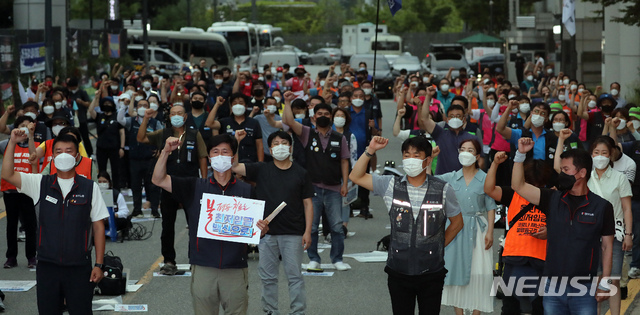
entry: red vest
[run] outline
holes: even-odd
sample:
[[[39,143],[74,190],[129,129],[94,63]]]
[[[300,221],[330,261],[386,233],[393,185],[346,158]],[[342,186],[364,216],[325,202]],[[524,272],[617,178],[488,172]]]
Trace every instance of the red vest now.
[[[503,256],[521,256],[537,258],[544,261],[546,257],[546,249],[547,241],[538,239],[529,234],[534,233],[542,226],[546,226],[546,215],[534,207],[534,209],[530,210],[511,227],[512,231],[507,234],[503,251]],[[516,193],[514,193],[509,209],[507,217],[508,222],[512,220],[520,210],[530,203]]]
[[[44,160],[39,170],[40,174],[43,171],[46,166],[50,163],[53,158],[52,153],[53,143],[54,139],[49,139],[44,142],[44,146],[45,150],[44,155]]]
[[[24,173],[32,173],[32,168],[30,162],[29,164],[29,159],[30,155],[28,147],[23,148],[16,144],[14,154],[14,171]],[[0,190],[2,191],[13,190],[18,189],[13,185],[3,179],[0,182]],[[40,144],[37,141],[35,144],[37,146]],[[7,158],[6,156],[3,158]]]

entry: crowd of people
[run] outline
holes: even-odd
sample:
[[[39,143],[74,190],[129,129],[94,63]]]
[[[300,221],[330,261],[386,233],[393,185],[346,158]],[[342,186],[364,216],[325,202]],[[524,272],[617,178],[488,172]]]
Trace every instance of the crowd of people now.
[[[477,79],[460,68],[458,76],[437,78],[429,72],[407,73],[404,69],[393,85],[394,102],[398,105],[391,134],[403,141],[401,152],[404,176],[382,175],[376,169],[378,152],[390,141],[382,136],[382,108],[365,62],[356,69],[337,63],[314,75],[301,65],[262,65],[250,71],[208,66],[205,60],[174,72],[152,66],[139,72],[116,65],[111,72],[96,77],[91,98],[76,78],[33,80],[27,92],[29,100],[20,106],[9,106],[0,119],[0,131],[12,136],[1,144],[2,152],[15,157],[3,160],[2,185],[7,213],[7,258],[4,269],[18,266],[17,223],[25,230],[27,266],[51,271],[62,270],[74,278],[83,273],[71,273],[64,268],[92,263],[69,252],[58,261],[49,257],[52,245],[36,242],[43,234],[54,235],[55,230],[38,231],[51,217],[36,218],[34,207],[60,203],[62,214],[70,190],[78,197],[75,186],[62,189],[53,197],[47,193],[69,179],[95,179],[97,189],[113,189],[117,229],[126,231],[131,218],[143,217],[143,210],[162,220],[161,253],[164,259],[161,274],[176,275],[175,225],[178,209],[184,209],[189,227],[198,226],[201,194],[210,193],[265,200],[265,219],[283,200],[288,204],[272,222],[258,221],[262,233],[258,273],[263,285],[261,303],[265,313],[278,314],[278,277],[280,261],[288,280],[291,314],[306,313],[306,295],[300,267],[306,249],[312,271],[322,266],[318,248],[321,232],[331,244],[330,260],[336,270],[350,269],[342,260],[350,217],[373,218],[369,202],[370,191],[382,197],[392,225],[386,271],[394,314],[413,313],[416,300],[421,313],[435,313],[441,305],[454,306],[457,315],[469,310],[493,313],[494,250],[500,250],[501,274],[506,282],[523,277],[606,277],[597,287],[598,294],[579,299],[540,296],[538,288],[529,288],[533,296],[504,295],[502,314],[561,314],[580,305],[585,314],[593,314],[609,290],[611,314],[618,314],[628,279],[640,277],[640,243],[632,237],[640,232],[640,181],[636,177],[636,164],[640,159],[640,108],[620,97],[621,84],[613,82],[605,93],[600,85],[593,90],[539,59],[519,69],[520,82],[510,83],[502,72],[484,71]],[[247,313],[247,245],[199,238],[195,228],[189,229],[189,257],[193,274],[191,289],[195,314],[216,314],[221,304],[227,313]],[[93,223],[94,235],[105,229],[95,222],[107,222],[105,213],[94,208],[90,217],[68,219]],[[509,226],[499,247],[494,245],[494,224],[499,218]],[[43,293],[38,285],[39,311],[51,308],[52,295]],[[83,309],[86,304],[68,301],[73,290],[63,289],[69,309]],[[130,212],[120,191],[130,188],[134,207]],[[96,263],[104,251],[104,238],[96,241]],[[357,189],[357,201],[346,205],[342,199]],[[82,269],[94,282],[100,279],[88,269]],[[81,191],[91,191],[91,185],[82,181]],[[549,291],[555,283],[537,283]],[[96,125],[96,135],[90,134],[89,122]]]

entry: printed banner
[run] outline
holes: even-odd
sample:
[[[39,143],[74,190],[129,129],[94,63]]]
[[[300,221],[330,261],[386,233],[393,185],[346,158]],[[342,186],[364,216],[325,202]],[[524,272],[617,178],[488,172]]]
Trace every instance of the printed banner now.
[[[120,35],[118,34],[108,34],[109,46],[110,57],[113,58],[120,58]]]
[[[46,52],[45,46],[43,42],[39,43],[25,44],[19,46],[20,52],[20,72],[21,74],[37,72],[45,70],[45,58]]]
[[[261,230],[256,226],[258,220],[263,219],[264,213],[265,201],[211,194],[203,194],[201,201],[201,208],[198,228],[196,237],[235,242],[253,244],[259,244]]]
[[[8,71],[12,70],[13,56],[13,48],[12,44],[13,36],[0,36],[0,71]]]

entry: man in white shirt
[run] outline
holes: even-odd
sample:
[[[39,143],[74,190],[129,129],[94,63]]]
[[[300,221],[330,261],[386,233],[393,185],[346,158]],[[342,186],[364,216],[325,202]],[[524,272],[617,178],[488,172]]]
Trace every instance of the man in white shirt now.
[[[16,187],[18,192],[26,194],[34,200],[34,204],[40,203],[38,247],[36,279],[38,283],[37,290],[38,309],[40,314],[61,314],[64,301],[70,314],[91,314],[91,303],[95,284],[101,280],[105,245],[105,235],[103,219],[109,216],[98,186],[95,182],[76,174],[75,170],[78,151],[78,142],[72,135],[63,135],[55,139],[53,146],[54,163],[58,171],[55,175],[27,174],[14,171],[14,159],[3,159],[1,172],[2,178]],[[13,157],[15,144],[23,141],[26,136],[24,129],[13,129],[5,155]],[[94,243],[96,248],[96,265],[91,266],[91,248]]]

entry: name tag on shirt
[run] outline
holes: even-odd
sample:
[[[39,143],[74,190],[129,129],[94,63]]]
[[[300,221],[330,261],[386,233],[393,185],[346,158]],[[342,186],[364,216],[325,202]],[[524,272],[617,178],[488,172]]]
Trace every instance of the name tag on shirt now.
[[[337,141],[331,141],[331,146],[340,146],[340,143]]]
[[[46,196],[45,200],[50,202],[54,204],[57,204],[58,200],[58,199],[55,198],[50,196]]]

